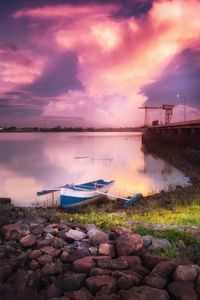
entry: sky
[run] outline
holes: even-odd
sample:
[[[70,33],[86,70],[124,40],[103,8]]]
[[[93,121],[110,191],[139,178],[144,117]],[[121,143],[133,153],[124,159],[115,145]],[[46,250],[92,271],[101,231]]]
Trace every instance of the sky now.
[[[90,0],[7,0],[0,2],[0,126],[60,126],[104,127],[135,126],[142,125],[144,121],[144,111],[137,108],[144,105],[159,106],[166,104],[175,104],[173,121],[183,121],[184,102],[186,106],[186,119],[200,119],[200,23],[199,19],[200,11],[200,0]],[[164,112],[152,111],[151,119],[163,118]],[[177,98],[178,93],[181,97]]]

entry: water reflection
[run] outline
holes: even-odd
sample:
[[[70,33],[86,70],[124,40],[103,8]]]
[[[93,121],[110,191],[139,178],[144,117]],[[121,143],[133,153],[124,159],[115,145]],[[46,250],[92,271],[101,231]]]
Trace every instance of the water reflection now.
[[[7,196],[12,198],[14,203],[21,206],[28,205],[35,200],[35,196],[36,192],[44,188],[53,187],[69,183],[79,183],[95,179],[116,180],[116,187],[139,192],[146,194],[168,188],[171,185],[184,185],[188,184],[188,180],[183,173],[166,162],[156,157],[141,150],[141,135],[137,133],[29,133],[25,133],[3,134],[0,134],[0,196]],[[86,157],[78,160],[77,157]]]

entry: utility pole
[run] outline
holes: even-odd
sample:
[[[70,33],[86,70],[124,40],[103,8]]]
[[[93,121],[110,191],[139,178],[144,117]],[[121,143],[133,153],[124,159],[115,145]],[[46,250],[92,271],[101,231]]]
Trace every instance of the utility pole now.
[[[178,94],[177,93],[177,98],[180,99],[184,100],[183,101],[184,109],[184,114],[183,112],[184,118],[183,116],[184,123],[186,120],[186,100],[185,96]]]

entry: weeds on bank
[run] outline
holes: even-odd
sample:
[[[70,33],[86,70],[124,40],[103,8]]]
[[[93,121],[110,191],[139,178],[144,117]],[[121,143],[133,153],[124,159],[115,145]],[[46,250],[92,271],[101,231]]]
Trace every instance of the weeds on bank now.
[[[113,208],[111,204],[109,204],[105,206],[98,207],[94,205],[87,205],[89,206],[83,208],[80,212],[74,212],[62,213],[58,214],[58,215],[61,220],[65,220],[71,222],[76,222],[84,224],[91,223],[95,223],[98,227],[106,229],[114,229],[119,226],[124,226],[128,227],[127,219],[126,214],[115,214],[111,212],[113,212]]]
[[[137,221],[145,224],[150,223],[158,224],[175,225],[195,226],[200,227],[200,196],[194,199],[189,205],[186,201],[179,204],[177,198],[171,201],[170,207],[162,207],[161,204],[155,202],[151,203],[148,202],[146,206],[138,207],[140,208],[131,207],[122,211],[116,210],[115,203],[111,202],[107,204],[103,204],[100,206],[92,204],[82,208],[79,211],[63,213],[60,213],[59,216],[62,220],[66,220],[71,222],[86,223],[94,223],[98,226],[102,228],[114,228],[118,226],[124,226],[129,227],[131,222]]]
[[[195,226],[200,227],[200,197],[196,197],[190,204],[185,203],[179,204],[178,200],[174,199],[172,203],[172,207],[166,208],[161,206],[157,204],[152,205],[148,205],[143,212],[135,210],[134,208],[129,210],[129,215],[133,220],[138,221],[145,223],[165,224],[168,225],[176,225]]]

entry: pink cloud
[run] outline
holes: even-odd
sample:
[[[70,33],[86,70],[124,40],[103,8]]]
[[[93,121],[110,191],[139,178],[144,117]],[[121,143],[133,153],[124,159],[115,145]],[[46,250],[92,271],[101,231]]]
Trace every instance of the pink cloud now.
[[[22,50],[14,52],[7,51],[3,49],[0,54],[0,82],[1,87],[5,90],[9,90],[18,85],[25,84],[29,84],[33,82],[37,78],[41,75],[45,62],[43,58],[35,58],[31,52]]]
[[[37,18],[41,19],[54,18],[58,21],[57,25],[49,29],[57,50],[75,52],[78,58],[77,76],[86,90],[77,95],[83,102],[86,97],[88,103],[94,103],[95,111],[91,118],[98,119],[104,119],[109,122],[116,113],[124,113],[121,122],[125,123],[127,119],[132,122],[130,111],[135,112],[137,107],[147,99],[139,93],[143,86],[156,81],[174,56],[189,46],[195,46],[199,43],[200,35],[200,24],[199,20],[200,8],[200,2],[196,0],[177,0],[171,1],[165,0],[163,1],[155,1],[149,13],[141,18],[129,17],[122,19],[111,18],[110,14],[119,9],[119,5],[65,5],[41,7],[36,9],[22,10],[15,14],[15,18],[24,17]],[[89,113],[87,106],[79,107],[76,91],[65,94],[56,101],[51,102],[44,108],[44,114],[65,113],[72,111],[82,115]],[[99,103],[106,104],[105,96],[113,103],[108,107]],[[118,102],[113,95],[122,99]]]
[[[13,16],[17,18],[22,17],[26,17],[43,18],[41,19],[48,18],[54,18],[67,17],[71,18],[77,16],[87,16],[91,14],[99,15],[102,14],[104,15],[112,13],[118,10],[118,6],[111,4],[92,4],[90,3],[89,5],[85,4],[79,5],[69,5],[71,4],[64,5],[46,6],[33,9],[24,9],[15,13]]]

